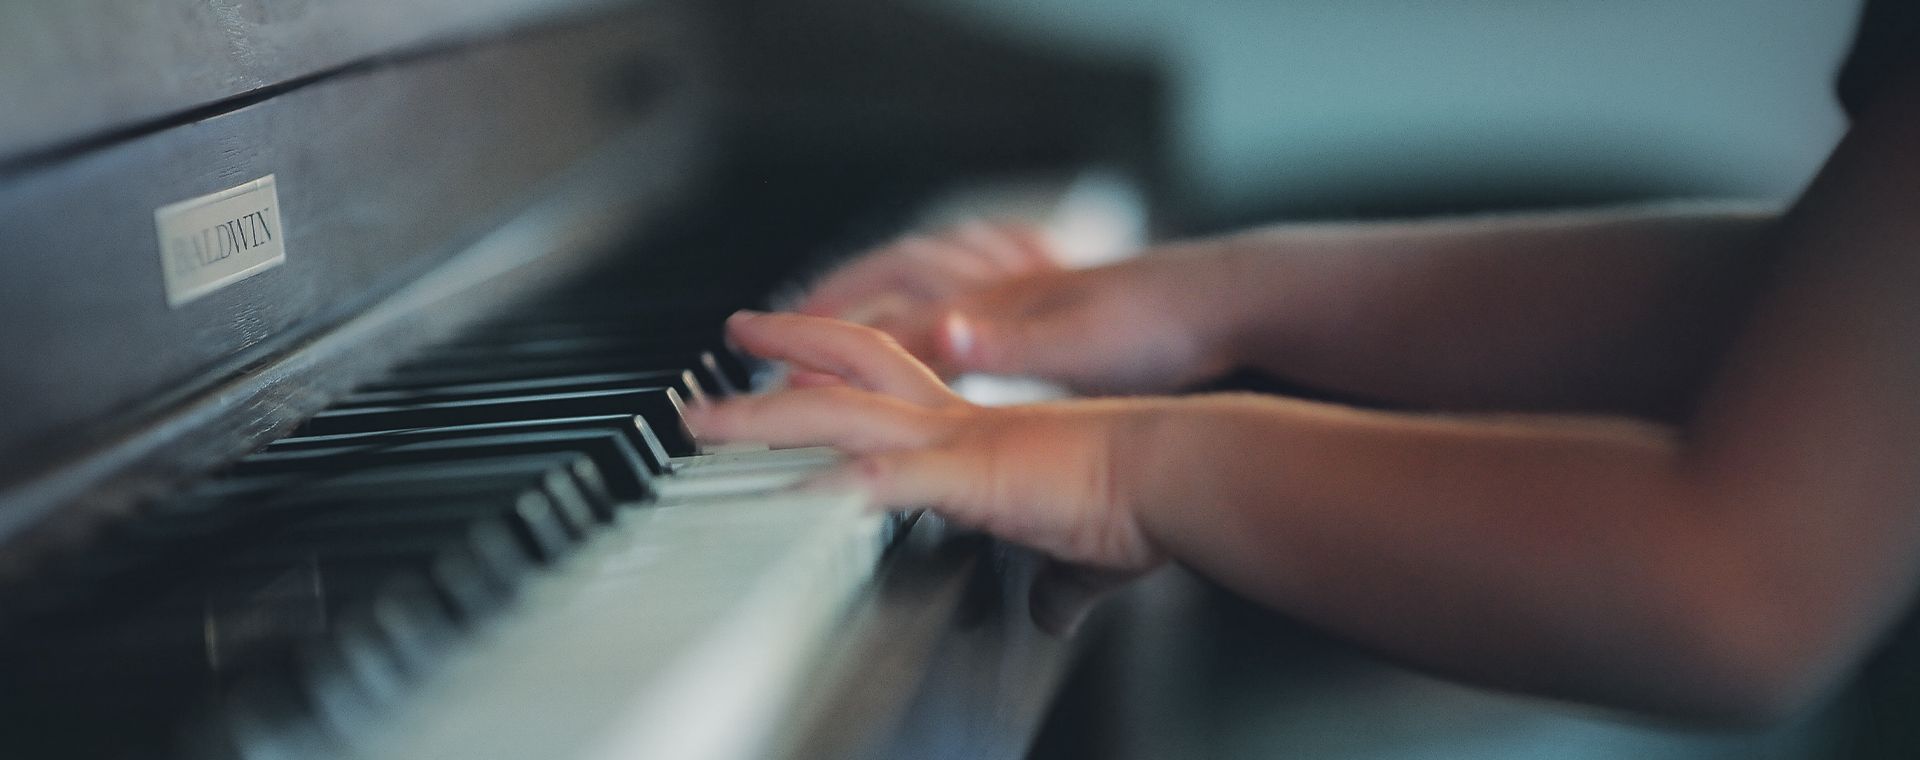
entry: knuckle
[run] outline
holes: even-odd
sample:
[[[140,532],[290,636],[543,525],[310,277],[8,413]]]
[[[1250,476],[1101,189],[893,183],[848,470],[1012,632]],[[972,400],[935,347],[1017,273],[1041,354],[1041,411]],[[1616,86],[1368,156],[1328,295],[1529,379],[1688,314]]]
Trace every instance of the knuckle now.
[[[695,411],[690,420],[691,425],[700,435],[719,438],[731,437],[749,422],[750,413],[748,407],[755,402],[744,399],[713,405]]]
[[[865,396],[862,392],[854,388],[843,385],[835,385],[808,389],[814,399],[825,405],[832,406],[845,406],[857,403]]]
[[[892,474],[897,470],[897,464],[893,458],[885,455],[870,455],[862,457],[855,461],[854,466],[859,477],[864,482],[873,486],[879,486],[890,482]]]
[[[795,326],[806,324],[809,320],[818,319],[818,317],[792,313],[775,312],[762,314],[751,320],[741,322],[736,329],[740,331],[742,336],[750,339],[757,337],[767,329],[780,330],[792,330]]]
[[[991,413],[991,409],[977,406],[963,400],[949,405],[928,409],[918,416],[917,422],[926,440],[931,444],[950,446],[978,435],[982,416]]]
[[[830,342],[830,346],[844,349],[852,342],[874,340],[876,336],[885,336],[884,332],[870,325],[847,320],[835,319],[816,323],[824,336],[836,336],[840,339]]]
[[[873,333],[870,338],[877,349],[889,352],[905,352],[905,348],[896,336],[889,333],[868,327]]]
[[[857,352],[862,356],[869,355],[876,351],[881,352],[904,351],[903,346],[893,334],[876,326],[842,321],[838,326],[845,340],[838,348],[846,352]]]
[[[763,419],[787,404],[786,393],[774,393],[747,397],[716,406],[716,413],[711,416],[721,428],[734,429],[753,424],[754,420]]]
[[[912,235],[901,239],[889,248],[890,268],[909,269],[942,255],[946,247],[942,237],[922,235]]]

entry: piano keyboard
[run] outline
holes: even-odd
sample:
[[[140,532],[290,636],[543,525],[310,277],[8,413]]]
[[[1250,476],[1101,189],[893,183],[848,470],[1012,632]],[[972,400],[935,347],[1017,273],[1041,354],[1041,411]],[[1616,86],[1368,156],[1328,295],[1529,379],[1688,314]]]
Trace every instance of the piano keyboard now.
[[[753,726],[767,727],[798,684],[804,659],[780,654],[819,645],[879,557],[885,527],[855,493],[785,490],[836,461],[830,450],[704,452],[680,417],[685,406],[749,388],[752,368],[719,341],[722,309],[682,306],[603,285],[575,289],[426,350],[305,421],[300,428],[212,478],[156,503],[115,531],[97,557],[62,579],[63,608],[4,638],[5,662],[28,665],[6,677],[4,748],[11,752],[111,757],[163,754],[259,759],[329,757],[751,757],[761,752]]]

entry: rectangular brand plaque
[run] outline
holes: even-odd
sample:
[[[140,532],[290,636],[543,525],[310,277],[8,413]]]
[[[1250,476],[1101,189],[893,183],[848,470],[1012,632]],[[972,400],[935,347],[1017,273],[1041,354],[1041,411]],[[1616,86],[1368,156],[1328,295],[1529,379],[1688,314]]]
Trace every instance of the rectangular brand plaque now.
[[[161,254],[166,295],[169,306],[176,307],[278,265],[285,260],[283,232],[274,176],[270,174],[239,186],[161,207],[154,212]]]

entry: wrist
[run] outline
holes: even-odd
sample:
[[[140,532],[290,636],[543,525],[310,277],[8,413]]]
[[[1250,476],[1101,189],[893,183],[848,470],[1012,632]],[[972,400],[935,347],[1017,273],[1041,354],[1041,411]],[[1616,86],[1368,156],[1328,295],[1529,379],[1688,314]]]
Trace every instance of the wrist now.
[[[1274,271],[1277,257],[1263,255],[1228,238],[1185,244],[1167,249],[1161,263],[1175,270],[1181,287],[1171,289],[1165,308],[1191,342],[1191,360],[1210,378],[1250,363],[1249,337],[1261,335],[1277,311],[1273,292],[1278,273]]]
[[[1266,486],[1275,481],[1289,458],[1281,452],[1298,439],[1288,434],[1296,420],[1286,409],[1295,402],[1250,394],[1230,393],[1154,399],[1129,424],[1114,456],[1121,475],[1121,504],[1146,541],[1164,556],[1173,556],[1200,546],[1192,540],[1196,530],[1212,530],[1243,506],[1270,498]]]
[[[1165,519],[1164,513],[1173,502],[1168,496],[1169,487],[1179,480],[1168,464],[1176,450],[1169,447],[1190,445],[1189,420],[1180,408],[1184,405],[1179,399],[1163,398],[1151,399],[1137,398],[1113,403],[1125,405],[1116,415],[1103,438],[1110,475],[1109,508],[1122,518],[1143,544],[1160,556],[1166,555],[1161,538],[1153,526]]]

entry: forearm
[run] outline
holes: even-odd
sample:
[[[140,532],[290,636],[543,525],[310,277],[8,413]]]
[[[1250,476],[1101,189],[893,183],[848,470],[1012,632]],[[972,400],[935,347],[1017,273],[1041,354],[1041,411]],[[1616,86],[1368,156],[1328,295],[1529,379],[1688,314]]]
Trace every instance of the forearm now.
[[[1912,466],[1920,446],[1920,365],[1910,347],[1920,324],[1913,294],[1920,291],[1920,227],[1911,216],[1920,169],[1920,88],[1902,87],[1873,117],[1855,126],[1794,210],[1779,222],[1759,222],[1777,261],[1739,320],[1688,303],[1745,301],[1738,289],[1699,296],[1654,277],[1667,294],[1625,325],[1684,329],[1673,313],[1715,318],[1720,327],[1655,345],[1704,347],[1694,359],[1659,351],[1698,374],[1715,367],[1698,406],[1675,428],[1547,417],[1453,418],[1356,411],[1281,399],[1203,397],[1165,402],[1133,452],[1155,452],[1120,470],[1147,540],[1249,595],[1403,658],[1489,683],[1674,713],[1779,717],[1835,682],[1910,603],[1920,582],[1920,479]],[[1420,313],[1458,314],[1432,305],[1393,319],[1347,314],[1323,303],[1371,302],[1322,282],[1323,304],[1302,310],[1331,320],[1322,335],[1383,319],[1385,335],[1421,334]],[[1569,308],[1520,299],[1501,305],[1527,336],[1598,305]],[[1405,279],[1350,278],[1371,288],[1385,281],[1419,302],[1425,283],[1455,275],[1416,248]],[[1731,246],[1703,257],[1696,280],[1760,268],[1709,264],[1740,253]],[[1447,320],[1444,333],[1475,346],[1495,365],[1516,351],[1489,351]],[[1438,361],[1446,378],[1501,377]],[[1579,355],[1619,356],[1592,342],[1572,348]],[[1718,345],[1738,322],[1740,335],[1721,357]],[[1403,345],[1417,356],[1432,345]],[[1645,361],[1644,347],[1623,355]]]
[[[1797,637],[1769,626],[1784,624],[1752,564],[1745,537],[1701,495],[1712,492],[1683,472],[1678,442],[1664,428],[1612,421],[1557,419],[1470,420],[1379,414],[1285,400],[1214,396],[1171,401],[1134,451],[1152,452],[1148,461],[1127,460],[1124,487],[1149,539],[1180,561],[1259,601],[1404,660],[1481,683],[1672,714],[1720,717],[1768,713],[1783,690],[1771,666],[1798,654],[1775,651]]]
[[[1652,399],[1718,365],[1698,405],[1672,427],[1596,417],[1456,417],[1364,411],[1271,397],[1139,398],[987,409],[963,402],[885,333],[845,322],[789,315],[737,316],[728,334],[746,350],[845,381],[689,410],[690,423],[708,439],[841,447],[856,458],[839,473],[882,505],[931,507],[951,521],[1032,546],[1061,561],[1125,575],[1177,558],[1251,597],[1404,659],[1485,683],[1670,713],[1742,718],[1781,718],[1838,679],[1920,592],[1920,368],[1911,343],[1920,330],[1920,222],[1920,87],[1899,87],[1851,133],[1779,228],[1763,217],[1444,227],[1333,231],[1294,256],[1301,230],[1188,246],[1164,256],[1008,295],[1006,327],[1051,314],[1061,340],[1028,342],[1087,357],[1089,335],[1126,338],[1142,323],[1181,339],[1142,341],[1167,366],[1203,364],[1182,318],[1231,319],[1264,303],[1287,316],[1246,328],[1287,375],[1441,406],[1592,407]],[[995,355],[997,334],[955,310],[955,355]],[[1748,237],[1764,230],[1779,262],[1744,263]],[[1209,268],[1212,244],[1246,271]],[[1620,300],[1631,287],[1649,287],[1658,297]],[[1742,334],[1716,358],[1735,321]]]
[[[1175,251],[1214,270],[1208,292],[1194,295],[1194,320],[1231,364],[1259,368],[1304,384],[1414,406],[1465,409],[1622,411],[1669,416],[1690,397],[1734,330],[1767,267],[1760,241],[1777,220],[1773,213],[1722,206],[1536,214],[1388,224],[1292,225],[1177,246]]]

